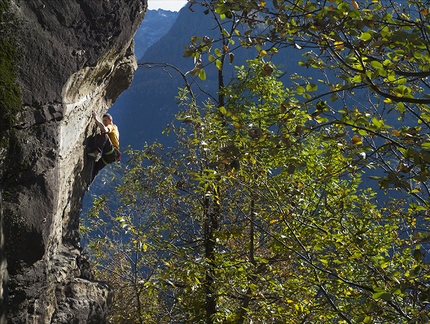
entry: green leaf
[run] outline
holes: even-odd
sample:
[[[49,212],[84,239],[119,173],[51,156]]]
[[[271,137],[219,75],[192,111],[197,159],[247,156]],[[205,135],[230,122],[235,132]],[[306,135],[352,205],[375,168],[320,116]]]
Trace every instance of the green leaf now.
[[[298,86],[296,89],[297,94],[302,95],[305,91],[305,90],[302,86]]]
[[[222,70],[222,64],[221,60],[217,59],[216,62],[216,66],[218,70]]]
[[[360,35],[360,40],[367,41],[371,40],[373,38],[372,34],[368,32],[365,32]]]
[[[414,249],[413,256],[416,262],[421,262],[423,258],[423,254],[420,249],[416,249],[415,251]]]
[[[198,72],[198,76],[202,81],[206,80],[206,73],[204,69],[200,69]]]
[[[222,3],[217,5],[215,11],[216,13],[222,15],[220,14],[224,14],[230,11],[230,6],[226,4]]]
[[[383,122],[384,121],[379,120],[375,117],[373,117],[371,121],[372,121],[373,125],[374,125],[378,128],[380,128],[384,125]]]
[[[334,93],[330,95],[330,101],[333,102],[337,101],[339,97],[338,96],[336,93]]]
[[[360,73],[358,74],[357,74],[353,77],[351,81],[355,83],[361,83],[362,81],[362,74]]]
[[[365,315],[361,315],[357,320],[358,323],[362,323],[366,324],[368,323],[372,323],[372,317],[370,316]]]
[[[221,57],[222,55],[222,53],[220,49],[219,48],[215,48],[214,51],[215,55],[218,55],[216,56]]]
[[[349,4],[345,2],[341,2],[338,7],[339,10],[345,13],[346,12],[352,11],[351,10],[350,6]]]
[[[406,112],[405,111],[405,106],[403,102],[398,102],[397,105],[397,109],[402,113]]]
[[[430,150],[430,142],[424,142],[421,144],[421,148],[423,149]]]
[[[390,301],[391,299],[391,294],[385,291],[379,291],[375,293],[372,296],[373,299],[378,300],[376,299],[381,299],[386,301]]]
[[[312,83],[308,83],[306,86],[306,90],[309,92],[317,91],[318,87],[317,85]]]
[[[371,61],[371,63],[370,63],[373,68],[378,69],[384,69],[383,63],[382,65],[379,61]]]

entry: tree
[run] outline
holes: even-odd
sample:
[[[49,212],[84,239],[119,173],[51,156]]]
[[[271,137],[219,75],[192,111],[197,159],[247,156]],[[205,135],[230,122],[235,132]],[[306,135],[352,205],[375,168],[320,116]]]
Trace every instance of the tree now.
[[[320,114],[326,112],[330,121],[352,127],[360,138],[354,139],[365,144],[364,149],[374,152],[371,156],[389,175],[381,179],[380,184],[384,189],[392,186],[410,191],[419,183],[424,193],[428,195],[426,164],[429,160],[428,153],[429,144],[426,132],[428,125],[428,76],[429,48],[428,9],[423,1],[409,1],[394,3],[390,1],[366,2],[345,2],[340,0],[329,2],[295,1],[272,1],[270,7],[267,1],[191,1],[206,7],[220,16],[224,42],[217,48],[193,44],[192,50],[185,53],[201,60],[205,55],[210,63],[214,55],[208,51],[231,56],[234,50],[234,44],[239,43],[244,47],[256,47],[261,56],[274,55],[282,48],[302,50],[304,59],[299,64],[304,67],[316,69],[322,73],[313,78],[307,78],[303,75],[294,75],[295,91],[303,97],[311,113],[313,108]],[[403,182],[396,169],[387,165],[384,155],[396,156],[399,169],[406,174],[412,185]],[[233,21],[229,26],[227,20]],[[201,62],[200,67],[206,66]]]
[[[342,2],[331,4],[274,2],[270,9],[261,1],[213,1],[202,3],[217,20],[220,31],[219,40],[195,36],[185,53],[195,59],[196,67],[185,75],[206,79],[206,63],[217,66],[219,84],[216,97],[209,93],[207,102],[198,103],[191,87],[184,88],[177,98],[184,108],[168,131],[178,138],[177,147],[167,150],[157,143],[146,147],[141,151],[130,151],[130,161],[124,177],[124,185],[117,187],[122,203],[108,227],[120,234],[120,238],[109,237],[116,249],[108,249],[98,257],[108,276],[131,273],[131,285],[120,291],[147,305],[136,307],[135,322],[250,323],[310,322],[375,323],[419,323],[428,321],[429,283],[429,267],[424,254],[427,248],[426,156],[426,141],[417,125],[391,130],[384,119],[385,109],[390,107],[404,118],[414,110],[408,108],[402,111],[400,102],[421,112],[416,118],[425,112],[425,94],[415,103],[406,95],[391,97],[404,84],[414,95],[426,81],[422,78],[385,83],[383,72],[375,59],[369,62],[369,55],[388,55],[389,49],[379,51],[378,46],[395,46],[374,36],[369,19],[382,19],[383,5],[373,4],[361,11]],[[304,66],[321,68],[324,76],[318,87],[313,78],[295,75],[287,87],[280,81],[281,73],[270,60],[282,47],[291,45],[304,48],[307,43],[321,49],[321,54],[305,53]],[[237,43],[258,48],[258,57],[236,67],[235,78],[227,84],[222,73],[227,61],[235,59],[232,47]],[[393,187],[406,193],[391,200],[367,186],[363,179],[370,168],[385,168],[386,175],[372,173],[386,193]],[[405,18],[392,18],[387,22],[389,34],[382,37],[396,37],[395,27]],[[394,70],[418,67],[414,61],[407,64],[399,63]],[[361,73],[351,69],[359,60],[363,61]],[[100,203],[94,210],[111,211]],[[111,280],[119,290],[123,281]],[[365,23],[354,30],[354,24],[364,19]],[[372,96],[366,94],[366,88],[377,93]],[[359,44],[374,41],[371,46],[364,47]],[[341,42],[331,30],[345,38]],[[95,218],[96,226],[104,218]],[[419,183],[424,187],[420,190],[415,187]],[[368,105],[372,110],[361,110]],[[113,254],[120,247],[122,252]]]

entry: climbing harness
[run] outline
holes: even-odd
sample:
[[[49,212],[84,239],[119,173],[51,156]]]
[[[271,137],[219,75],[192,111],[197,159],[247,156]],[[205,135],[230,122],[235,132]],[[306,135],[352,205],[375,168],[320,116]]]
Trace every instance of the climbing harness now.
[[[114,146],[111,151],[108,152],[103,154],[101,159],[104,164],[106,165],[115,161],[120,161],[120,152],[121,151],[117,150]],[[110,155],[114,153],[115,152],[116,152],[114,161],[110,162],[108,162],[102,157],[105,155]]]

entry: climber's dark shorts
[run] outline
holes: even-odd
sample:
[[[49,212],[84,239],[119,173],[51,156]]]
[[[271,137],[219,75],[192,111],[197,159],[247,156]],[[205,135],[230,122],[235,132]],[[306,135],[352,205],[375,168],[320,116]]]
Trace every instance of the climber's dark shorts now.
[[[120,154],[118,150],[114,148],[107,134],[100,134],[96,136],[96,140],[95,144],[97,150],[102,153],[101,158],[97,161],[95,163],[93,170],[92,177],[93,181],[95,177],[99,172],[102,169],[108,164],[112,163],[119,159]]]

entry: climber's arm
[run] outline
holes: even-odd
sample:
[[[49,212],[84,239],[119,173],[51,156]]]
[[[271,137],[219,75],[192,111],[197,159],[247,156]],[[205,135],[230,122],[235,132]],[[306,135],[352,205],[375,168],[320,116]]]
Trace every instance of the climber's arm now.
[[[96,123],[102,132],[103,133],[108,133],[109,131],[109,129],[104,125],[95,112],[92,112],[92,115]]]

